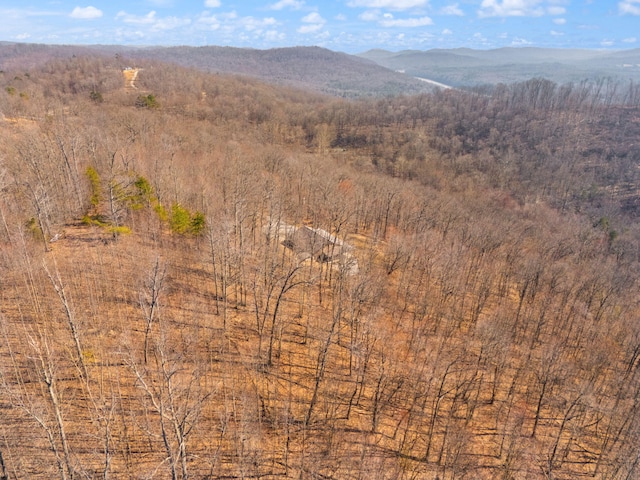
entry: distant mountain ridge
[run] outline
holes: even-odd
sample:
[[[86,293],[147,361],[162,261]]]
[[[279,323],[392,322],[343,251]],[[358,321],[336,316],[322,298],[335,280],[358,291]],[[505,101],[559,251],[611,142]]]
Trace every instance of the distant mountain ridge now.
[[[172,47],[139,49],[129,53],[133,58],[156,59],[211,72],[239,74],[250,76],[273,83],[293,86],[344,97],[381,96],[400,94],[415,94],[432,90],[432,87],[389,69],[367,59],[318,47],[291,47],[264,50],[217,46],[191,47]]]
[[[432,91],[434,87],[409,76],[396,72],[367,59],[318,47],[293,47],[264,50],[215,46],[194,47],[188,46],[164,47],[130,47],[106,45],[78,46],[29,44],[0,42],[0,69],[28,69],[55,58],[67,58],[73,55],[117,55],[122,62],[141,60],[155,60],[214,73],[236,74],[249,76],[270,83],[292,86],[341,97],[387,96],[401,94],[415,94]]]
[[[101,55],[114,57],[124,66],[145,60],[166,62],[207,72],[244,75],[269,83],[294,87],[345,98],[381,97],[401,94],[410,95],[433,91],[437,84],[418,80],[425,79],[452,87],[469,87],[485,84],[512,83],[537,78],[546,78],[558,84],[608,78],[624,82],[640,82],[640,49],[613,51],[578,49],[557,49],[530,47],[508,47],[491,50],[475,50],[469,48],[391,51],[376,49],[356,55],[351,55],[319,47],[290,47],[265,50],[219,46],[190,46],[156,47],[105,45],[53,45],[0,42],[0,70],[27,70],[52,60],[84,55],[89,56]]]
[[[492,50],[476,50],[467,48],[447,49],[435,49],[423,51],[411,50],[392,52],[378,49],[365,52],[357,55],[393,70],[402,71],[411,76],[427,78],[453,86],[470,86],[484,84],[511,83],[537,77],[542,77],[558,83],[575,82],[600,78],[611,78],[625,81],[629,80],[640,81],[640,49],[613,51],[578,49],[559,49],[528,47],[506,47]]]

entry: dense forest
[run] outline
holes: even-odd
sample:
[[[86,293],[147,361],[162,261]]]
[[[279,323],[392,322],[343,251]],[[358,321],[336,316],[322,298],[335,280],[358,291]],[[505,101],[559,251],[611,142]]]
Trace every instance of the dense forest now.
[[[640,255],[640,86],[601,81],[559,85],[543,79],[466,91],[448,90],[413,96],[347,100],[262,83],[240,76],[210,74],[148,60],[78,56],[55,59],[33,68],[8,68],[0,74],[0,423],[0,479],[80,478],[515,479],[631,479],[640,477],[640,324],[638,298]],[[135,83],[125,81],[126,66],[137,67]]]

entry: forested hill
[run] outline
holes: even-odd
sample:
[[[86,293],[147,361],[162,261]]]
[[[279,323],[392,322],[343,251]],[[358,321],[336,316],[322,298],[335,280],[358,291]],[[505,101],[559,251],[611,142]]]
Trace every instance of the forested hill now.
[[[76,54],[27,66],[14,63],[0,74],[0,452],[0,477],[12,479],[132,478],[459,479],[631,479],[640,477],[640,224],[638,216],[640,175],[640,89],[634,84],[557,84],[540,79],[492,88],[351,100],[143,59],[130,64],[120,56]],[[125,82],[124,67],[138,68],[134,85]]]
[[[394,70],[399,70],[416,77],[423,77],[457,87],[467,87],[485,84],[511,83],[536,78],[543,78],[559,83],[565,83],[611,79],[619,83],[640,82],[640,49],[616,50],[561,49],[526,47],[511,48],[480,50],[466,48],[448,49],[435,49],[423,51],[413,50],[394,52],[382,50],[372,50],[358,55]]]
[[[123,67],[144,60],[160,61],[213,73],[237,74],[263,80],[270,83],[301,88],[340,97],[350,98],[424,93],[433,90],[431,86],[412,77],[393,71],[362,58],[317,47],[299,47],[264,50],[241,48],[208,46],[204,47],[131,47],[95,45],[91,46],[59,46],[0,42],[0,69],[32,67],[45,63],[52,58],[65,58],[88,55],[117,58],[117,64]]]
[[[174,47],[137,50],[131,53],[132,58],[151,59],[172,62],[183,66],[196,68],[210,72],[235,73],[249,76],[273,83],[309,89],[333,95],[353,98],[365,96],[386,96],[404,94],[414,94],[430,91],[431,87],[411,77],[381,67],[377,64],[352,55],[336,52],[318,47],[298,47],[261,50],[211,46],[209,47]]]

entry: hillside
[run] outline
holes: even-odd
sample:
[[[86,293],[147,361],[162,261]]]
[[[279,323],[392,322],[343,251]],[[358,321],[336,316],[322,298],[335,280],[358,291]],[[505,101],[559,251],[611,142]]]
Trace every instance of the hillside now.
[[[633,84],[608,96],[591,85],[561,85],[538,79],[489,90],[449,90],[411,96],[349,100],[262,82],[247,76],[216,74],[146,59],[136,60],[136,88],[125,88],[122,57],[78,54],[0,73],[0,336],[0,478],[84,478],[511,479],[637,478],[640,473],[640,311],[637,294],[640,268],[640,90]]]
[[[271,83],[309,89],[323,93],[344,97],[383,96],[402,94],[416,94],[430,91],[430,88],[410,77],[382,68],[376,64],[354,56],[317,47],[299,47],[264,50],[257,50],[210,46],[212,47],[174,47],[137,50],[130,55],[134,58],[149,59],[166,61],[210,72],[248,75]]]
[[[269,83],[306,89],[335,96],[350,98],[422,93],[431,91],[432,87],[411,77],[395,72],[359,57],[316,47],[301,47],[264,50],[212,46],[202,47],[158,47],[82,46],[59,46],[0,42],[0,70],[31,68],[42,65],[52,58],[66,59],[75,56],[100,56],[106,59],[111,57],[117,65],[123,68],[142,61],[160,61],[212,73],[236,74],[262,80]]]
[[[640,50],[610,51],[570,49],[551,49],[528,47],[504,48],[489,50],[475,50],[466,48],[392,52],[377,50],[361,53],[360,57],[374,61],[381,65],[393,70],[402,71],[411,76],[427,78],[457,87],[525,81],[534,78],[544,78],[557,83],[592,81],[599,79],[613,79],[621,83],[628,83],[629,80],[640,81]]]

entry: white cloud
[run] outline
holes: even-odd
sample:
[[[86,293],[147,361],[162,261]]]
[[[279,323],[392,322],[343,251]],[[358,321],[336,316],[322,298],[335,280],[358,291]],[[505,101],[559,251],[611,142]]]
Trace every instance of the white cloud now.
[[[620,14],[640,15],[640,0],[621,0],[618,4]]]
[[[221,1],[219,0],[205,0],[204,5],[208,8],[217,8],[221,6]]]
[[[563,36],[564,34],[563,32],[559,32],[554,30],[551,30],[550,33],[550,35],[555,36]]]
[[[557,15],[563,15],[566,13],[566,9],[564,7],[556,6],[551,6],[547,8],[547,10],[548,14],[556,16]]]
[[[464,16],[464,12],[460,9],[458,3],[454,3],[456,4],[446,6],[444,7],[440,10],[440,14],[444,15],[459,16]]]
[[[606,47],[613,46],[615,42],[612,40],[604,39],[599,43],[604,47]]]
[[[558,25],[562,25],[566,24],[566,19],[564,18],[555,18],[554,20],[553,18],[553,23],[557,24]]]
[[[380,15],[378,11],[366,11],[364,12],[358,16],[359,19],[365,21],[377,21],[380,17]]]
[[[220,23],[221,23],[217,16],[202,15],[197,19],[196,23],[206,25],[219,27]]]
[[[28,33],[23,33],[15,36],[16,39],[19,40],[25,40],[31,37],[32,36]]]
[[[212,12],[202,11],[193,21],[193,30],[199,32],[208,44],[215,38],[214,42],[236,46],[245,44],[254,47],[272,47],[274,43],[282,43],[287,37],[284,31],[279,31],[280,22],[272,17],[239,16],[236,11],[223,12],[213,15]]]
[[[265,32],[264,36],[265,40],[272,42],[277,42],[285,40],[286,36],[285,34],[276,30],[269,30]]]
[[[138,41],[145,38],[145,34],[140,31],[132,31],[125,29],[116,29],[116,38],[120,41],[128,41],[132,40],[134,41]]]
[[[138,25],[150,25],[156,22],[156,11],[150,11],[147,15],[141,16],[131,14],[121,11],[116,15],[116,19],[119,19],[126,23]]]
[[[217,15],[211,15],[206,12],[203,13],[196,21],[197,24],[205,25],[207,29],[212,30],[217,30],[224,26],[233,30],[237,22],[238,16],[234,10],[230,12],[224,13]]]
[[[103,16],[103,12],[100,10],[92,6],[86,7],[75,7],[70,15],[72,18],[79,19],[94,19],[99,18]]]
[[[302,22],[307,23],[322,23],[322,24],[326,23],[326,21],[321,15],[316,12],[312,12],[301,19]]]
[[[0,17],[5,20],[7,19],[16,20],[34,16],[41,16],[54,15],[50,12],[40,11],[34,11],[30,9],[24,9],[14,8],[8,9],[0,8]]]
[[[440,33],[443,35],[452,35],[453,33],[453,31],[447,28],[446,28]]]
[[[544,9],[539,6],[540,0],[482,0],[481,7],[477,14],[481,17],[495,17],[524,16],[531,16],[535,17],[544,15]]]
[[[161,18],[157,17],[156,11],[151,11],[147,14],[142,16],[138,16],[121,11],[116,15],[116,19],[128,24],[133,25],[146,26],[152,31],[166,31],[189,25],[192,23],[190,18],[167,17]]]
[[[152,30],[156,31],[161,30],[170,30],[191,24],[191,19],[183,19],[176,17],[165,17],[167,18],[158,19],[153,25]]]
[[[384,8],[394,10],[403,10],[420,7],[423,7],[427,5],[429,0],[352,0],[347,3],[348,6],[353,7],[376,8]]]
[[[433,22],[431,18],[427,16],[416,18],[397,19],[390,13],[386,12],[383,14],[377,10],[365,11],[357,17],[361,20],[371,22],[378,22],[379,25],[386,28],[392,28],[396,27],[405,28],[421,27],[422,26],[433,25]]]
[[[479,32],[477,32],[473,34],[473,38],[475,42],[476,41],[482,43],[486,43],[487,41],[486,37],[481,33]]]
[[[273,26],[277,24],[276,18],[270,17],[260,19],[250,16],[247,17],[243,17],[238,20],[239,25],[243,27],[245,30],[255,32],[261,33],[265,27]]]
[[[530,45],[532,42],[522,38],[516,37],[512,40],[511,45],[516,46]]]
[[[297,31],[298,33],[305,34],[314,33],[322,29],[324,25],[322,24],[312,24],[308,25],[304,25],[298,28]]]
[[[312,12],[301,19],[302,22],[306,24],[301,26],[297,30],[298,33],[305,34],[313,33],[317,32],[323,28],[326,22],[326,21],[320,14],[316,12]]]
[[[155,6],[160,7],[169,7],[173,6],[173,0],[147,0],[147,3],[149,3]]]
[[[271,10],[282,10],[288,8],[295,10],[299,10],[304,6],[305,2],[298,0],[281,0],[276,3],[269,5],[267,8]]]
[[[381,26],[390,28],[391,27],[398,27],[409,28],[425,26],[434,24],[430,17],[425,16],[418,18],[397,19],[389,18],[385,18],[379,22]]]
[[[622,42],[627,43],[635,43],[637,42],[637,38],[635,37],[630,37],[623,39]]]

